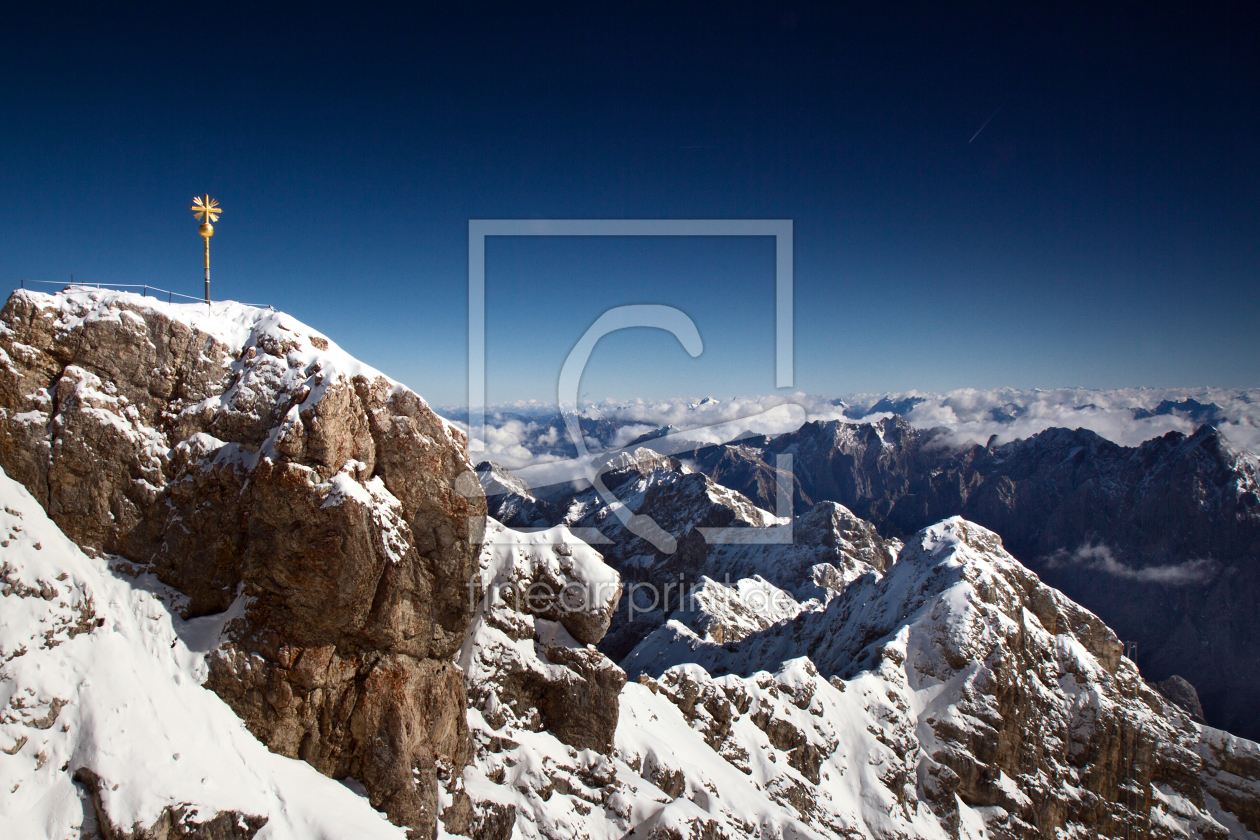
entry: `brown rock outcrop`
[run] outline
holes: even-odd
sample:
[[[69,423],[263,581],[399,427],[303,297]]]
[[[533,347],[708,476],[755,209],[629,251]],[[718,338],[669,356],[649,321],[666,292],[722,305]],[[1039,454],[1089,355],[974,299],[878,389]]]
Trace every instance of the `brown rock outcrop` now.
[[[469,757],[462,678],[451,660],[464,638],[474,606],[467,594],[481,535],[472,532],[485,507],[478,495],[462,496],[457,480],[469,470],[464,435],[437,417],[418,396],[356,361],[283,314],[234,305],[168,306],[121,293],[75,290],[52,296],[16,291],[0,313],[0,466],[41,500],[57,525],[80,545],[124,556],[187,595],[185,617],[224,611],[243,595],[243,616],[229,624],[228,640],[211,659],[208,683],[273,751],[306,760],[326,775],[361,779],[373,804],[420,837],[436,832],[439,778],[454,777]]]
[[[1175,674],[1167,679],[1151,683],[1152,687],[1164,697],[1174,703],[1188,713],[1192,719],[1199,723],[1204,723],[1204,712],[1197,691],[1194,686],[1181,676]]]
[[[530,542],[542,538],[511,531],[491,520],[480,560],[482,593],[476,617],[459,658],[468,677],[470,702],[496,730],[508,723],[533,731],[548,730],[569,747],[606,754],[611,751],[618,717],[619,696],[626,674],[594,646],[606,629],[621,595],[620,579],[590,547],[571,537],[563,527],[547,533],[557,541]]]

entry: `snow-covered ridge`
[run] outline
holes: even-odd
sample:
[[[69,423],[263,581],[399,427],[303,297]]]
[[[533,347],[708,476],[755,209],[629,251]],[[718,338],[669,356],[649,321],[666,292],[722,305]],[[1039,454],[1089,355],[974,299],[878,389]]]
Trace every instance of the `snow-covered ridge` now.
[[[71,286],[53,295],[23,289],[13,292],[41,310],[55,314],[57,330],[62,336],[91,323],[111,323],[138,335],[146,331],[144,314],[149,313],[183,325],[221,343],[220,356],[208,361],[245,372],[232,389],[216,397],[217,404],[227,404],[263,386],[288,394],[307,389],[296,409],[301,412],[319,402],[335,379],[352,380],[357,377],[388,382],[390,394],[410,389],[351,355],[324,334],[285,313],[231,301],[217,301],[210,303],[165,303],[156,298],[113,290]],[[271,370],[245,364],[270,350],[274,354],[278,349],[284,365]],[[442,422],[454,432],[457,428],[443,417]],[[212,345],[207,345],[202,352],[212,352]]]
[[[229,301],[217,301],[210,303],[166,303],[157,298],[119,291],[79,286],[70,286],[61,292],[50,294],[21,290],[13,293],[25,297],[42,310],[56,311],[58,328],[68,332],[90,322],[111,322],[124,326],[137,323],[137,309],[151,312],[180,323],[216,339],[229,347],[243,349],[254,346],[264,337],[290,343],[289,351],[308,363],[315,360],[316,355],[330,367],[351,376],[384,377],[382,373],[349,355],[325,335],[282,312]]]
[[[654,632],[623,663],[633,678],[670,697],[696,730],[727,759],[745,763],[772,747],[783,751],[776,761],[750,765],[755,779],[765,771],[763,790],[798,790],[792,804],[832,831],[935,836],[948,826],[1003,837],[1045,836],[1090,837],[1097,807],[1122,827],[1130,823],[1134,834],[1156,824],[1162,837],[1254,837],[1240,820],[1255,826],[1260,767],[1255,746],[1199,726],[1145,685],[1114,635],[1099,619],[1048,587],[1004,552],[996,535],[957,517],[925,530],[908,542],[886,574],[861,577],[826,607],[750,633],[735,645],[721,645],[675,620]],[[782,673],[806,669],[785,688]],[[1131,788],[1141,794],[1127,801],[1122,792]],[[871,809],[881,799],[892,807]],[[864,776],[869,764],[882,769]]]

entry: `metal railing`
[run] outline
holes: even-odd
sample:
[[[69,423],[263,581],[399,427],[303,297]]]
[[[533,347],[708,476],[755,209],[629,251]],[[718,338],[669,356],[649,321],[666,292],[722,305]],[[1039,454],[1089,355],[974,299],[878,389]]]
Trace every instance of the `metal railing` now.
[[[24,289],[27,282],[33,283],[66,286],[90,286],[98,289],[105,288],[122,290],[136,288],[142,288],[142,297],[146,297],[149,291],[155,292],[155,300],[161,294],[167,294],[169,303],[173,303],[173,297],[179,297],[197,302],[205,302],[203,298],[174,292],[145,284],[102,283],[72,279],[69,283],[62,281],[30,280],[20,279],[20,287]],[[242,305],[275,310],[271,304],[251,303],[236,301]]]

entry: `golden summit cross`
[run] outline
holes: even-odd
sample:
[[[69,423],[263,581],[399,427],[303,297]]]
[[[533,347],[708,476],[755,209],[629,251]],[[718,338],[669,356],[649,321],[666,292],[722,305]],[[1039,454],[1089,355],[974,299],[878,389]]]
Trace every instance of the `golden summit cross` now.
[[[209,289],[210,285],[209,252],[209,240],[214,233],[213,222],[217,222],[222,211],[216,200],[207,194],[193,199],[193,205],[190,209],[194,212],[195,218],[202,222],[199,228],[199,233],[203,238],[205,246],[205,299],[208,306],[210,304]]]

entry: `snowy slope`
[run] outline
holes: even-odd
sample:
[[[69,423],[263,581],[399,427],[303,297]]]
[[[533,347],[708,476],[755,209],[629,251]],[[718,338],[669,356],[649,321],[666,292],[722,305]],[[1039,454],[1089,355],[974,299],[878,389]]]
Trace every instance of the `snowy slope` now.
[[[754,777],[768,769],[762,788],[791,788],[817,822],[885,834],[884,813],[916,820],[928,806],[941,826],[979,824],[998,836],[1035,836],[1053,827],[1062,836],[1089,837],[1098,825],[1132,826],[1136,836],[1154,823],[1163,837],[1252,837],[1238,818],[1254,822],[1259,766],[1255,744],[1222,740],[1145,685],[1114,635],[1100,620],[1042,583],[1003,550],[996,535],[957,517],[919,533],[884,575],[862,577],[828,605],[754,633],[732,646],[706,640],[680,622],[671,622],[646,639],[623,663],[631,675],[669,695],[722,754],[749,765]],[[768,743],[781,751],[776,761],[757,764]],[[867,808],[873,796],[898,805],[890,811]],[[783,765],[806,773],[807,785]]]
[[[521,838],[562,838],[681,837],[741,837],[760,832],[762,837],[823,838],[830,835],[808,825],[789,802],[778,795],[773,772],[752,774],[716,752],[669,698],[654,686],[622,685],[621,671],[592,647],[580,644],[557,623],[521,610],[512,593],[545,580],[577,584],[616,581],[616,575],[563,527],[526,535],[489,521],[480,575],[485,593],[459,659],[469,678],[471,706],[468,716],[476,747],[476,761],[464,773],[463,784],[479,816],[474,824],[489,836],[507,837],[511,825]],[[545,698],[553,685],[567,694],[580,695],[585,682],[615,671],[616,695],[603,698],[616,738],[603,749],[584,748],[547,717]],[[591,713],[580,701],[564,710],[566,717]],[[596,600],[589,605],[593,612],[606,611],[609,602]]]
[[[252,736],[224,702],[199,684],[206,677],[205,656],[217,643],[223,625],[239,613],[239,606],[221,615],[183,622],[170,608],[180,597],[145,574],[135,576],[129,565],[84,554],[49,521],[40,505],[19,484],[0,474],[3,582],[3,622],[0,627],[0,789],[0,836],[8,838],[76,838],[96,824],[90,787],[97,787],[101,811],[112,825],[126,830],[153,825],[171,808],[193,825],[207,822],[223,811],[244,825],[248,816],[266,818],[257,838],[401,838],[405,835],[349,788],[325,777],[305,763],[275,755]],[[75,776],[91,779],[85,770],[102,780],[99,786],[75,783]]]

